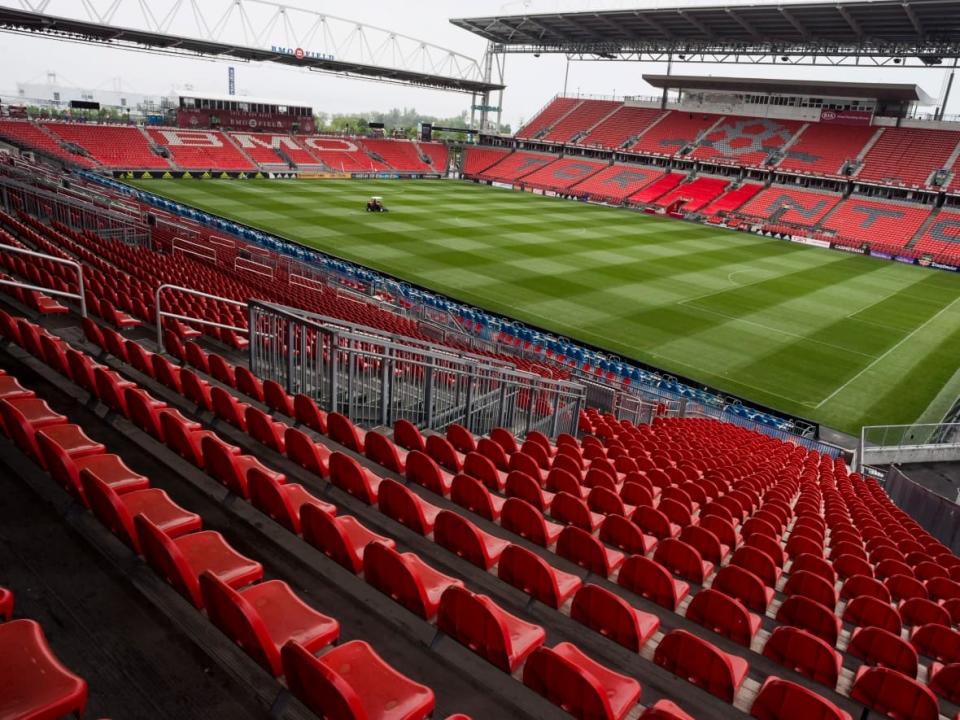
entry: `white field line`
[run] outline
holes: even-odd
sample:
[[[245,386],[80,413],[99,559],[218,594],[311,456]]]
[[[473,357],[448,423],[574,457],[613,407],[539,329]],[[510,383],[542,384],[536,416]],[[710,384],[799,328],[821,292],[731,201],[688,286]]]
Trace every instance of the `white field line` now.
[[[950,309],[960,300],[960,297],[958,297],[909,333],[866,366],[840,386],[815,406],[818,409],[831,400],[861,376],[875,365],[883,360],[907,341]]]

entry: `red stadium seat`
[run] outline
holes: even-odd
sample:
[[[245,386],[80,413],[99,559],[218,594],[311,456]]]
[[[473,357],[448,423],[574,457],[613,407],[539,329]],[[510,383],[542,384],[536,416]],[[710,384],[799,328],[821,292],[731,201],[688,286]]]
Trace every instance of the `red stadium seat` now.
[[[928,688],[900,673],[889,668],[861,666],[857,671],[850,693],[851,699],[865,705],[869,708],[889,717],[911,720],[938,720],[940,714],[936,698]]]
[[[654,553],[654,559],[673,573],[690,582],[702,585],[705,579],[713,571],[713,564],[702,559],[701,555],[694,547],[683,541],[676,538],[666,538],[659,542]]]
[[[937,624],[949,627],[952,623],[949,612],[942,606],[926,598],[911,598],[900,603],[898,610],[903,625],[908,627],[929,624]]]
[[[655,547],[657,540],[653,536],[647,535],[634,523],[625,517],[618,515],[608,515],[600,527],[599,534],[600,541],[616,548],[627,555],[644,555]]]
[[[506,484],[506,473],[498,469],[491,460],[478,452],[470,452],[465,456],[463,472],[481,481],[490,491],[501,492]]]
[[[315,652],[335,641],[339,635],[339,623],[334,619],[320,613],[302,601],[284,580],[273,580],[255,584],[238,591],[210,572],[204,572],[199,579],[204,606],[211,621],[261,665],[278,677],[283,674],[280,651],[288,641],[294,640],[311,652]]]
[[[774,629],[763,648],[763,655],[780,664],[814,681],[832,688],[836,686],[841,666],[841,655],[818,636],[800,628],[784,625]]]
[[[920,654],[941,663],[947,664],[960,662],[960,632],[934,623],[913,628],[910,637],[910,643]]]
[[[791,569],[790,575],[782,590],[785,595],[802,595],[810,598],[829,608],[834,608],[837,603],[837,596],[833,584],[819,576],[808,571]]]
[[[301,532],[301,513],[304,506],[311,505],[331,515],[336,515],[336,507],[320,499],[311,493],[302,484],[281,482],[281,477],[260,467],[251,467],[247,474],[247,483],[251,503],[262,512],[291,531],[297,534]]]
[[[382,513],[420,534],[426,536],[433,530],[436,519],[441,509],[418,496],[408,488],[397,481],[388,478],[381,481],[378,492],[378,507]]]
[[[136,532],[146,559],[158,574],[198,608],[204,608],[199,586],[199,575],[205,571],[211,572],[232,587],[238,588],[257,581],[262,577],[263,569],[261,564],[243,556],[232,548],[217,531],[201,531],[175,538],[171,538],[143,515],[137,515],[134,520]]]
[[[453,586],[446,590],[441,598],[437,620],[437,627],[503,671],[512,673],[545,640],[545,632],[542,627],[524,621],[503,610],[487,596],[475,594],[461,587]]]
[[[72,458],[63,450],[52,436],[44,432],[38,432],[36,436],[38,447],[46,465],[53,478],[83,503],[88,504],[81,481],[80,475],[85,470],[89,470],[119,494],[149,488],[149,480],[125,465],[119,456],[110,454],[99,454],[78,458]]]
[[[434,527],[434,538],[435,542],[471,563],[486,570],[490,569],[498,560],[510,542],[485,532],[477,527],[470,521],[456,513],[444,510],[437,515]]]
[[[263,381],[263,388],[264,402],[271,410],[292,418],[297,416],[295,404],[295,400],[290,397],[279,383],[269,379]]]
[[[283,437],[283,444],[285,453],[290,460],[315,475],[322,477],[329,477],[329,464],[330,450],[324,445],[314,442],[312,438],[303,431],[277,423],[277,429],[286,428]]]
[[[361,454],[364,452],[364,431],[354,425],[350,419],[340,413],[334,412],[330,412],[327,417],[328,434],[331,439],[348,449]]]
[[[329,458],[330,479],[333,484],[370,505],[376,504],[378,500],[378,490],[382,479],[366,469],[350,456],[339,452],[332,452]]]
[[[828,608],[804,596],[796,595],[787,598],[779,607],[776,618],[779,622],[810,631],[832,646],[835,646],[841,627],[841,620]]]
[[[728,565],[719,569],[713,579],[711,587],[738,599],[749,609],[759,613],[765,613],[768,606],[774,595],[774,589],[765,585],[755,574],[744,568],[734,565]]]
[[[0,696],[0,716],[7,718],[24,718],[40,720],[52,720],[69,715],[82,716],[86,706],[88,689],[86,681],[65,667],[54,654],[48,644],[40,625],[33,620],[20,619],[0,624],[0,686],[4,691]]]
[[[547,521],[538,509],[520,498],[510,498],[502,505],[500,522],[503,528],[520,536],[529,541],[542,547],[548,547],[554,543],[563,529],[560,525]]]
[[[849,713],[840,709],[820,695],[800,685],[772,676],[765,680],[751,707],[751,716],[760,720],[784,720],[788,718],[803,718],[803,720],[851,720]]]
[[[960,704],[960,663],[953,663],[946,665],[939,663],[933,663],[930,667],[928,685],[933,692],[955,704]]]
[[[367,582],[415,614],[429,621],[436,615],[441,597],[446,589],[452,586],[463,587],[463,582],[438,572],[427,564],[415,553],[400,553],[384,544],[377,542],[372,542],[366,545],[363,555],[363,565],[364,577]]]
[[[756,547],[750,546],[744,546],[735,551],[729,563],[748,570],[761,580],[767,587],[774,588],[781,574],[780,569],[768,555]]]
[[[550,513],[552,517],[562,523],[570,525],[591,533],[597,529],[603,520],[603,516],[592,512],[584,500],[567,492],[558,492],[554,497],[550,507]]]
[[[870,596],[860,596],[849,601],[845,608],[843,616],[844,621],[856,626],[863,627],[870,626],[883,628],[894,634],[899,634],[901,629],[901,620],[898,613],[890,605]]]
[[[319,716],[333,719],[366,718],[385,720],[424,720],[432,714],[435,703],[434,694],[429,688],[413,681],[390,666],[367,643],[355,640],[339,646],[318,658],[309,650],[294,640],[287,643],[281,651],[282,666],[291,692]]]
[[[498,565],[498,577],[513,586],[550,607],[559,608],[581,587],[582,581],[578,576],[558,570],[543,558],[531,551],[516,545],[508,545],[501,554]]]
[[[574,597],[571,609],[571,618],[634,652],[638,652],[659,627],[660,623],[658,616],[635,609],[625,600],[610,591],[593,584],[587,584],[580,588]]]
[[[487,487],[477,478],[464,474],[459,474],[452,480],[450,498],[456,504],[491,521],[497,520],[500,516],[505,500],[498,496],[493,495]]]
[[[600,720],[620,720],[636,705],[642,689],[636,680],[612,671],[592,660],[571,643],[563,642],[550,649],[542,646],[531,654],[524,668],[523,677],[524,684],[577,718],[596,718]]]
[[[110,485],[102,479],[98,467],[84,468],[80,474],[84,495],[92,511],[105,526],[140,554],[141,548],[134,524],[135,516],[142,514],[168,536],[172,538],[200,530],[202,525],[200,516],[185,510],[174,502],[164,490],[157,488],[147,488],[118,494]]]
[[[425,441],[419,429],[410,422],[404,419],[398,419],[394,425],[393,440],[400,446],[408,450],[414,450],[422,452],[426,452],[426,446]]]
[[[702,589],[694,595],[686,611],[686,618],[719,634],[739,644],[749,647],[761,624],[761,617],[752,614],[736,599],[716,590],[710,589]]]
[[[276,452],[283,454],[285,450],[284,434],[287,429],[286,423],[276,422],[267,414],[255,407],[247,407],[245,413],[246,422],[249,435],[262,444]]]
[[[618,551],[606,547],[594,536],[586,531],[574,526],[568,526],[562,530],[557,539],[556,550],[557,554],[593,573],[607,577],[618,567],[623,563],[624,555]]]
[[[406,479],[410,482],[420,485],[440,495],[449,496],[453,476],[447,471],[440,467],[436,461],[424,452],[414,450],[408,453],[406,459]]]
[[[367,458],[393,472],[403,474],[406,468],[407,451],[398,447],[395,443],[383,434],[376,431],[369,431],[366,435],[364,453]]]
[[[911,677],[916,678],[918,667],[918,660],[917,653],[911,645],[903,640],[900,636],[878,627],[858,627],[853,633],[846,651],[851,655],[864,661],[867,665],[891,668]]]
[[[694,720],[693,717],[685,712],[672,701],[665,699],[661,699],[651,706],[645,709],[639,716],[639,720]]]
[[[313,505],[308,504],[301,507],[301,527],[304,540],[318,549],[337,563],[358,575],[363,569],[363,551],[370,542],[381,542],[392,548],[396,546],[393,540],[373,533],[352,516],[342,516],[336,517]]]
[[[294,416],[298,422],[312,429],[321,434],[326,435],[328,431],[326,414],[320,410],[312,398],[303,394],[299,394],[294,397]]]
[[[672,577],[668,570],[654,560],[640,555],[633,555],[624,562],[617,579],[619,585],[671,611],[675,611],[679,603],[688,593],[690,585]]]
[[[725,653],[706,641],[682,629],[669,631],[662,639],[654,652],[654,662],[662,667],[731,704],[749,669],[748,663],[742,658]]]

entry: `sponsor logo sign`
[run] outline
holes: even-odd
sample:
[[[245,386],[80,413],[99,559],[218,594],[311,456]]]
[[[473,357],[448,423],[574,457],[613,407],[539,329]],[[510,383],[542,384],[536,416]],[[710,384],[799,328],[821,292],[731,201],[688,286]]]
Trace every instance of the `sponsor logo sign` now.
[[[821,109],[820,122],[832,124],[851,125],[870,125],[872,120],[872,112],[868,111],[854,110],[841,110]]]
[[[866,250],[861,247],[856,247],[839,244],[833,244],[832,247],[837,250],[850,253],[859,254],[865,254]]]
[[[888,260],[894,259],[891,254],[875,250],[871,250],[870,254],[872,257],[876,257]]]
[[[899,255],[894,257],[894,260],[906,264],[915,264],[916,260],[915,258],[906,256],[901,256]]]
[[[299,47],[293,48],[281,46],[272,46],[270,51],[275,53],[293,56],[296,60],[310,59],[331,61],[335,60],[335,56],[331,54],[310,50],[306,50]]]
[[[960,272],[960,267],[953,265],[936,262],[930,262],[930,267],[955,272]]]

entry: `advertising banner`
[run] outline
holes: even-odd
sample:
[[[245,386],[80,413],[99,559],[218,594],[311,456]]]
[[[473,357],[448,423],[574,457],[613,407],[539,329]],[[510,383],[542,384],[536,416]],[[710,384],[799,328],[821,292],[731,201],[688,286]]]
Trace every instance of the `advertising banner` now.
[[[833,110],[825,108],[821,109],[820,118],[821,123],[845,125],[870,125],[872,120],[872,112],[868,111],[852,110]]]

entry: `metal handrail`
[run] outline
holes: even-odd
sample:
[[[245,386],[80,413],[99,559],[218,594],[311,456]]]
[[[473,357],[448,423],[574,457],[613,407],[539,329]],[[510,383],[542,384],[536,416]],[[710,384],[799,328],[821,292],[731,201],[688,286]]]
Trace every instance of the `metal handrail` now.
[[[163,284],[158,287],[155,294],[156,322],[156,336],[158,352],[162,353],[164,350],[162,334],[162,318],[166,317],[207,326],[231,330],[236,332],[249,333],[248,329],[224,324],[200,318],[189,317],[162,311],[161,306],[161,296],[164,290],[173,290],[194,296],[223,302],[245,308],[249,307],[247,303],[207,293],[191,288],[170,284]]]
[[[23,248],[4,244],[0,244],[0,250],[17,253],[48,260],[72,267],[77,271],[78,278],[79,294],[76,294],[28,284],[21,281],[11,280],[0,280],[0,285],[12,286],[45,293],[45,294],[79,300],[83,319],[87,317],[83,272],[82,265],[78,262]]]

